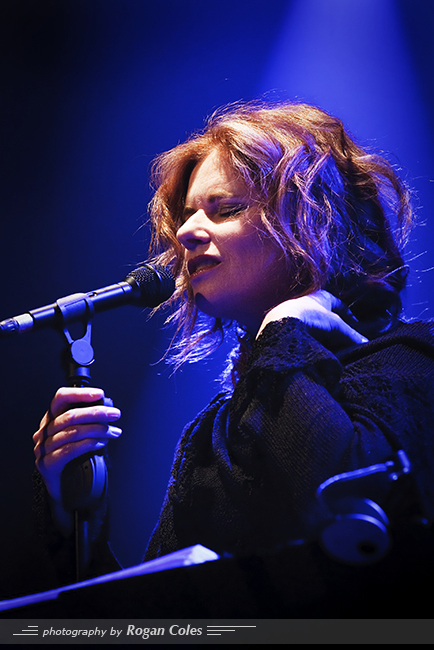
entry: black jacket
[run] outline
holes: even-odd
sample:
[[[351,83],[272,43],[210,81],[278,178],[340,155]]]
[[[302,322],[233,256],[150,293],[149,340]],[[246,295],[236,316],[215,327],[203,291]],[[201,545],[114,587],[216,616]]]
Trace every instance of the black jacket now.
[[[398,449],[404,449],[412,466],[411,474],[416,490],[409,483],[402,498],[402,507],[431,521],[434,517],[434,430],[434,323],[428,322],[400,323],[392,332],[363,345],[355,346],[334,354],[317,342],[299,320],[288,318],[268,325],[255,343],[247,368],[232,394],[220,394],[185,430],[177,448],[169,485],[159,521],[148,546],[146,560],[198,542],[220,553],[247,554],[273,549],[300,539],[309,540],[318,535],[329,517],[316,496],[318,486],[333,475],[388,461]]]

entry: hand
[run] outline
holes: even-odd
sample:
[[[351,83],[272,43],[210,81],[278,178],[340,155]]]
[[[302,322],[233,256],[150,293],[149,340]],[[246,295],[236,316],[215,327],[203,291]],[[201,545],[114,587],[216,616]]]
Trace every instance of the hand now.
[[[43,478],[49,494],[60,509],[62,502],[60,477],[63,469],[68,462],[88,452],[95,452],[104,447],[111,439],[116,438],[122,433],[121,429],[110,425],[122,415],[118,409],[101,405],[91,405],[105,396],[101,389],[87,388],[62,388],[57,391],[49,409],[42,419],[38,430],[33,436],[36,466]],[[77,408],[72,408],[77,404],[81,405]],[[89,402],[89,406],[82,405]]]
[[[321,290],[298,298],[288,300],[276,306],[267,313],[258,332],[257,338],[269,322],[289,317],[297,318],[306,324],[312,334],[316,339],[327,347],[333,347],[354,344],[362,344],[369,341],[357,331],[357,321],[346,306],[337,298],[325,290]]]

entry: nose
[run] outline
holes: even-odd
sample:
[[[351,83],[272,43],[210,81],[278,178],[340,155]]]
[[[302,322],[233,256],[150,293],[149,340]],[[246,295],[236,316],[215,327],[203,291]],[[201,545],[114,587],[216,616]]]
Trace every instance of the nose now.
[[[209,222],[208,218],[204,210],[200,209],[192,215],[181,225],[176,234],[178,241],[188,250],[193,250],[198,246],[209,243],[211,238],[208,226]]]

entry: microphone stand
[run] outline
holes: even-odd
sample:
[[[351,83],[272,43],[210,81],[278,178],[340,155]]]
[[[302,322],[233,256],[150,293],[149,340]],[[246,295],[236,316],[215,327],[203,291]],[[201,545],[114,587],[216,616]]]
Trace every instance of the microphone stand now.
[[[69,462],[65,467],[61,475],[63,504],[65,509],[73,514],[74,522],[75,548],[75,572],[77,582],[83,581],[90,557],[89,521],[92,513],[101,501],[107,487],[107,469],[102,452],[85,454]],[[91,300],[83,293],[57,300],[63,323],[63,333],[67,342],[64,358],[66,369],[66,378],[70,387],[84,387],[90,384],[91,377],[89,367],[94,361],[94,353],[91,343],[91,327],[90,320],[93,316],[94,310]],[[76,312],[83,313],[83,300],[86,304],[86,317],[81,319],[85,332],[82,337],[73,339],[68,325],[72,320],[76,320]],[[113,404],[110,399],[106,398],[95,403],[108,406]],[[77,407],[90,405],[85,403],[75,405]]]

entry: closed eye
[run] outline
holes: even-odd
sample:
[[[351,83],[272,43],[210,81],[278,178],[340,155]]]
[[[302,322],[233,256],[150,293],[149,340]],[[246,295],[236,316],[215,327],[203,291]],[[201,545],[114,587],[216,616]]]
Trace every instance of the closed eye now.
[[[231,206],[226,205],[220,206],[218,211],[217,216],[224,218],[229,218],[237,215],[243,211],[247,210],[248,205],[244,204],[238,204],[234,205],[229,205]]]
[[[249,206],[245,203],[230,204],[232,205],[224,204],[220,204],[217,209],[210,208],[208,214],[211,219],[216,218],[221,218],[226,219],[237,216],[239,214],[243,211],[247,210]],[[184,210],[178,227],[180,227],[196,212],[196,208],[190,208],[186,207]]]

